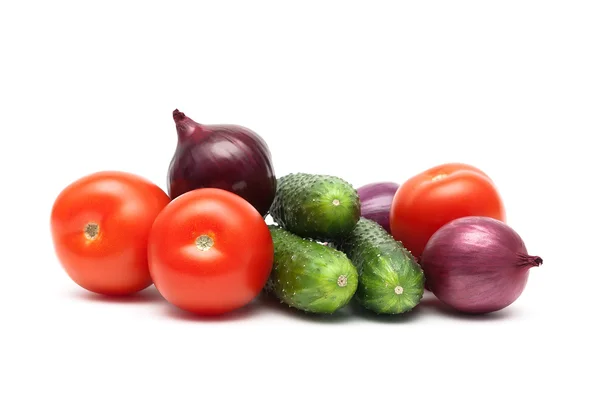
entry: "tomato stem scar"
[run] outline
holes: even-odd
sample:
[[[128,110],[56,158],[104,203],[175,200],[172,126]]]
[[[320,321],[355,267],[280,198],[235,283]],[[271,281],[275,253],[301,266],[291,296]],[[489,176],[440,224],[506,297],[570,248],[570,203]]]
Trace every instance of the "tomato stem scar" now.
[[[87,223],[84,229],[84,236],[89,240],[94,240],[98,237],[99,233],[99,226],[97,223],[89,222],[91,223]]]
[[[204,234],[197,237],[195,241],[196,247],[201,251],[206,251],[213,247],[214,243],[214,240],[209,236]]]

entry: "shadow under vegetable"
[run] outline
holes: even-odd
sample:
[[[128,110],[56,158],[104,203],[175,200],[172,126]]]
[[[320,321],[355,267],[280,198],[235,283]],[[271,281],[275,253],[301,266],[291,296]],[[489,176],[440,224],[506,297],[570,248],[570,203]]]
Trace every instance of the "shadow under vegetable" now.
[[[104,303],[131,304],[140,304],[155,303],[163,301],[163,298],[153,285],[139,292],[127,295],[108,296],[88,291],[83,291],[79,290],[70,293],[70,296],[79,300]]]
[[[306,312],[289,306],[271,295],[263,291],[258,297],[258,301],[263,308],[278,314],[310,322],[321,323],[341,323],[350,322],[352,318],[352,313],[348,306],[342,308],[331,314],[319,314]]]
[[[395,324],[409,323],[416,320],[422,316],[421,308],[418,306],[407,312],[400,314],[378,314],[365,308],[355,299],[353,299],[349,306],[352,311],[353,315],[363,319],[369,320],[371,322]]]
[[[512,318],[516,315],[514,309],[506,308],[495,312],[484,314],[470,314],[458,311],[444,304],[430,292],[426,292],[418,307],[424,311],[430,311],[436,314],[441,314],[447,317],[460,320],[483,321],[492,321]]]
[[[218,315],[199,315],[179,308],[169,303],[165,302],[163,310],[163,315],[172,319],[187,322],[230,322],[249,319],[260,313],[262,308],[258,301],[256,300],[243,307],[227,313]]]

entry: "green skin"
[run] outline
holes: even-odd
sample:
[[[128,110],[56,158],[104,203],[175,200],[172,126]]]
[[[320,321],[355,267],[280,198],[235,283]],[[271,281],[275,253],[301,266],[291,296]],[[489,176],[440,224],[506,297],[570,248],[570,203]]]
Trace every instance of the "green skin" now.
[[[361,217],[355,229],[349,236],[339,243],[335,244],[338,249],[346,253],[349,258],[357,268],[359,273],[359,282],[355,297],[362,306],[378,314],[401,314],[412,310],[423,298],[425,280],[424,273],[411,253],[407,250],[378,224],[373,221]]]
[[[356,291],[358,283],[358,274],[355,267],[345,254],[337,250],[307,239],[302,238],[279,227],[269,225],[274,245],[274,262],[272,271],[266,286],[266,290],[274,295],[281,301],[297,309],[312,313],[331,314],[348,304]]]
[[[345,237],[353,230],[360,216],[360,201],[356,190],[347,182],[338,177],[303,173],[295,173],[286,175],[278,179],[276,195],[270,211],[273,220],[280,226],[293,233],[305,238],[310,238],[321,241],[331,241]]]

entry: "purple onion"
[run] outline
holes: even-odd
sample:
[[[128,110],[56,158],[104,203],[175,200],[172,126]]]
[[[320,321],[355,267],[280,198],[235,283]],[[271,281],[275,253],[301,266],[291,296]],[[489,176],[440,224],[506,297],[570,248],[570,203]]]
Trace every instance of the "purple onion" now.
[[[522,294],[527,282],[530,268],[541,265],[543,261],[540,257],[529,255],[522,239],[513,229],[503,222],[488,217],[470,216],[456,219],[443,226],[432,235],[423,252],[420,261],[429,288],[440,301],[461,312],[473,314],[483,314],[500,310],[510,305]]]
[[[357,189],[361,204],[361,216],[376,222],[384,228],[387,232],[391,234],[389,219],[391,206],[394,196],[399,186],[399,184],[392,182],[377,182],[375,183],[368,184]]]
[[[266,216],[274,199],[277,183],[272,163],[270,150],[264,140],[256,133],[244,127],[235,125],[203,125],[196,122],[177,109],[172,113],[178,136],[178,143],[168,171],[168,194],[173,199],[191,190],[208,187],[224,189],[240,196],[254,206],[261,215]]]

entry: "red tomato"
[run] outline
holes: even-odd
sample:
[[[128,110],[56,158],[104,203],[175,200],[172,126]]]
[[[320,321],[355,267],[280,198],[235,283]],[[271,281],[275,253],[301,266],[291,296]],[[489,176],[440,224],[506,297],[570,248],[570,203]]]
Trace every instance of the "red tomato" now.
[[[139,176],[123,172],[103,171],[86,176],[70,184],[59,194],[54,203],[51,214],[51,231],[55,250],[59,261],[70,278],[80,286],[90,291],[107,295],[126,295],[142,290],[152,284],[147,261],[147,242],[149,233],[155,218],[170,200],[166,193],[155,184]]]
[[[149,242],[149,257],[150,271],[156,288],[168,302],[184,310],[199,314],[210,315],[222,314],[242,307],[250,302],[259,294],[266,283],[272,268],[274,253],[273,242],[267,225],[263,218],[251,204],[237,195],[225,190],[213,188],[201,188],[186,193],[174,199],[158,216],[151,231]]]
[[[458,163],[447,163],[424,171],[411,178],[400,187],[393,198],[390,214],[390,225],[392,233],[395,239],[401,241],[408,250],[416,257],[420,257],[429,239],[440,227],[454,219],[465,216],[486,216],[506,222],[504,206],[498,191],[491,179],[483,172],[477,168],[466,164]]]

